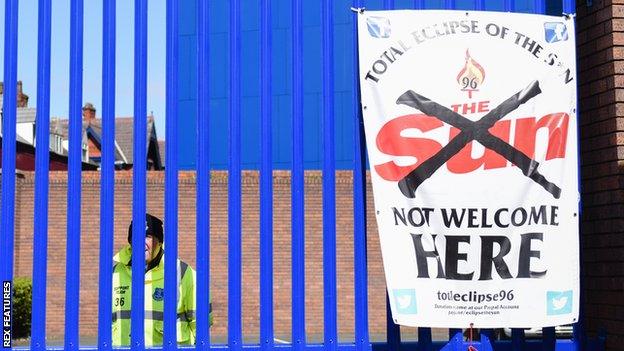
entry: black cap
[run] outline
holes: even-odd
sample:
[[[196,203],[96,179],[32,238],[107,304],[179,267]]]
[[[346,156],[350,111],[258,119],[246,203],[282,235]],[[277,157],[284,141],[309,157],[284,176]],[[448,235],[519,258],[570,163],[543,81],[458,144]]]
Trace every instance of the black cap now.
[[[146,236],[151,235],[158,239],[161,243],[164,242],[163,226],[163,222],[158,218],[146,212],[146,223],[145,221],[146,229],[145,227]],[[131,243],[132,239],[132,221],[128,230],[128,243],[132,244]]]

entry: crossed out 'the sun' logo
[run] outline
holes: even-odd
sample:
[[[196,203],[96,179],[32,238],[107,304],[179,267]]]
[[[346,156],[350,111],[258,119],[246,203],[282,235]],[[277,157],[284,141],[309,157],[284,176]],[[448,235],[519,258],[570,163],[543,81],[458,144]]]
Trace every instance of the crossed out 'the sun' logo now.
[[[406,91],[397,98],[396,104],[409,106],[425,114],[420,120],[412,125],[424,132],[436,128],[436,124],[445,123],[458,129],[459,133],[450,139],[448,143],[427,158],[410,171],[398,178],[398,187],[405,197],[414,198],[416,191],[420,185],[472,141],[478,142],[501,157],[518,167],[524,175],[540,185],[555,198],[561,198],[561,188],[547,179],[538,171],[539,163],[524,150],[520,150],[516,144],[511,145],[491,129],[494,125],[507,115],[542,92],[538,80],[535,80],[491,110],[477,121],[473,121],[454,111],[411,90]],[[565,148],[569,116],[565,113],[553,113],[545,116],[533,124],[536,129],[543,123],[551,130],[546,159],[565,157]],[[466,49],[466,63],[456,78],[462,90],[467,92],[470,99],[485,79],[485,71],[470,55]],[[389,138],[380,136],[384,131],[385,125],[376,139],[378,147]],[[378,174],[387,179],[380,171],[389,164],[375,165]],[[396,151],[404,146],[390,147]]]

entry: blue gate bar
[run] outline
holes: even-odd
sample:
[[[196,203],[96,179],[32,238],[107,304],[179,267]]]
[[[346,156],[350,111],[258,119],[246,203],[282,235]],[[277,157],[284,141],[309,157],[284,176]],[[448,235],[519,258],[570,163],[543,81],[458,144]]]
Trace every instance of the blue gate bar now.
[[[444,8],[448,10],[452,10],[456,9],[456,4],[455,0],[444,0]],[[463,330],[456,328],[450,328],[449,331],[449,339],[453,337],[456,333],[460,332]]]
[[[512,351],[519,351],[523,349],[525,343],[524,334],[524,329],[518,328],[513,328],[512,331]]]
[[[266,351],[272,350],[274,345],[273,298],[273,197],[272,134],[272,86],[271,82],[272,76],[272,61],[271,57],[272,45],[272,32],[271,27],[272,15],[271,0],[263,0],[261,4],[261,69],[260,73],[261,87],[261,157],[260,180],[260,340],[261,350]]]
[[[147,50],[147,0],[135,0],[135,32],[134,55],[134,90],[133,161],[133,207],[132,248],[141,248],[141,250],[132,250],[132,262],[138,263],[132,265],[132,278],[131,301],[132,306],[144,306],[144,295],[145,261],[143,249],[145,242],[145,227],[141,224],[145,223],[146,203],[146,122]],[[144,336],[144,308],[131,308],[131,351],[143,350],[145,341]]]
[[[323,154],[322,185],[323,192],[322,196],[323,206],[323,257],[324,321],[324,342],[327,351],[336,351],[338,342],[337,327],[336,267],[336,215],[335,182],[334,110],[334,88],[333,19],[333,4],[331,0],[323,0],[322,5],[322,41],[323,63]]]
[[[386,292],[386,337],[387,343],[392,350],[398,348],[401,343],[400,326],[395,323],[392,317],[389,292]],[[383,10],[394,10],[394,1],[384,0],[383,5]]]
[[[197,262],[197,296],[204,296],[198,292],[206,292],[206,298],[196,298],[196,350],[208,351],[210,343],[209,321],[210,271],[210,240],[209,236],[210,230],[210,179],[209,156],[209,96],[209,7],[207,1],[199,1],[197,26],[198,48],[197,71],[197,86],[198,90],[197,109],[197,158],[196,219],[196,236],[197,246],[196,250]]]
[[[45,147],[36,147],[35,154],[35,175],[34,230],[33,257],[32,313],[31,326],[45,326],[46,312],[46,290],[48,223],[48,204],[49,168],[49,149]],[[49,145],[50,95],[51,19],[51,5],[50,0],[40,0],[38,4],[38,32],[37,87],[36,136],[37,145]],[[41,328],[31,328],[31,341],[30,346],[32,350],[46,350],[45,327]]]
[[[0,281],[13,281],[14,240],[15,178],[16,146],[16,104],[17,66],[18,0],[5,0],[5,30],[4,75],[4,98],[2,129],[2,194],[0,232]]]
[[[418,351],[428,351],[432,350],[432,337],[431,328],[418,327]]]
[[[546,351],[555,350],[556,340],[555,332],[555,328],[553,327],[545,327],[543,328],[542,329],[542,350]]]
[[[304,184],[303,157],[303,43],[302,12],[302,0],[293,0],[292,5],[292,72],[293,78],[292,91],[292,139],[291,208],[292,244],[291,250],[292,264],[292,341],[294,351],[304,351],[306,347],[305,322],[305,259]]]
[[[229,140],[230,154],[228,169],[228,287],[228,345],[232,351],[242,350],[242,301],[241,290],[242,284],[241,277],[242,263],[241,204],[241,66],[241,12],[240,0],[230,0],[230,25],[229,29],[230,43],[230,98],[229,102],[230,112]]]
[[[355,335],[354,339],[356,351],[367,351],[370,343],[368,316],[368,300],[367,241],[366,222],[367,224],[366,205],[366,143],[363,120],[360,102],[359,77],[358,64],[359,60],[357,34],[357,13],[353,17],[352,28],[354,37],[353,44],[353,94],[353,105],[354,127],[353,131],[354,139],[353,190],[354,252],[354,273]],[[363,3],[359,0],[353,0],[352,7],[361,8]]]
[[[587,341],[586,338],[584,326],[584,305],[580,303],[579,310],[579,320],[573,324],[573,339],[575,342],[575,350],[582,350]],[[566,15],[575,13],[576,5],[576,1],[572,0],[562,0],[562,12]],[[581,279],[580,286],[579,301],[584,301],[584,281]],[[582,198],[579,202],[579,224],[583,214]],[[580,143],[577,145],[578,165],[580,170],[580,158],[581,152]],[[579,189],[579,193],[581,193],[581,175],[579,171],[578,177]],[[582,250],[579,250],[580,254],[579,260],[583,263],[583,254]],[[581,277],[584,277],[583,271],[585,270],[581,264],[580,273]],[[580,123],[577,123],[577,135],[580,135]],[[582,249],[582,236],[579,239],[579,248]],[[576,109],[577,113],[577,121],[580,120],[578,112],[578,101]]]
[[[526,344],[525,339],[525,334],[524,329],[520,328],[512,328],[512,351],[519,351],[524,349]],[[505,0],[504,5],[505,11],[515,11],[516,7],[515,0]]]
[[[504,11],[509,12],[513,11],[515,8],[515,0],[504,0]]]
[[[475,7],[474,5],[475,10],[480,11],[486,10],[485,9],[485,0],[475,0]]]
[[[534,7],[533,12],[536,14],[544,14],[545,12],[545,0],[534,0]]]
[[[114,216],[115,138],[115,46],[116,24],[116,0],[104,0],[103,5],[103,42],[102,65],[102,149],[101,168],[100,243],[99,278],[98,335],[98,346],[100,350],[111,350],[112,300],[112,259],[114,239]]]
[[[394,323],[392,316],[390,302],[390,297],[388,293],[386,295],[386,335],[387,333],[386,339],[386,343],[390,350],[397,350],[400,348],[401,342],[400,326]]]
[[[165,208],[164,225],[166,249],[165,262],[164,309],[163,349],[171,351],[177,350],[176,324],[177,316],[177,297],[178,293],[177,280],[178,232],[178,73],[178,6],[177,1],[167,0],[166,8],[166,132],[165,189]]]
[[[69,125],[68,179],[67,208],[66,284],[65,301],[65,339],[64,346],[66,350],[79,350],[79,306],[80,262],[81,205],[81,177],[82,155],[82,116],[81,112],[82,94],[83,54],[83,0],[72,0],[71,4],[70,25],[70,72]]]
[[[555,331],[555,327],[543,327],[542,330],[542,336],[543,342],[542,344],[543,350],[549,350],[554,349],[556,341]],[[545,14],[545,0],[534,0],[534,7],[533,12],[536,14]]]
[[[427,351],[432,350],[432,335],[431,328],[419,327],[418,330],[418,351]],[[424,0],[415,0],[414,3],[414,9],[424,9],[425,7]]]

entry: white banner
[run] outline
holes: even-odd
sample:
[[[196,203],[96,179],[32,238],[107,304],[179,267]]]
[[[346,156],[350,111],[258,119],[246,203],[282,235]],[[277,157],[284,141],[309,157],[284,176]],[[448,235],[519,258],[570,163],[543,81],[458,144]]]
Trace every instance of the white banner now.
[[[387,285],[394,321],[400,325],[467,328],[471,322],[476,327],[541,327],[572,323],[578,319],[579,300],[578,181],[576,99],[575,33],[573,18],[494,12],[438,11],[363,11],[358,17],[361,93],[376,212]]]

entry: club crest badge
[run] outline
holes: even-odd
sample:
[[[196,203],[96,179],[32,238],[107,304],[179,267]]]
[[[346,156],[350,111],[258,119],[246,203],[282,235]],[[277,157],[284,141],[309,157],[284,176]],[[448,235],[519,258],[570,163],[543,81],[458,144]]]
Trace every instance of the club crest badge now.
[[[160,288],[156,288],[154,291],[153,295],[153,299],[157,301],[162,301],[164,297],[164,289]]]

